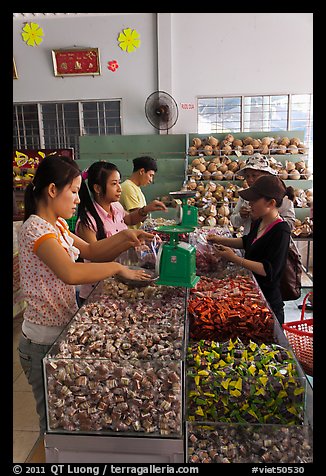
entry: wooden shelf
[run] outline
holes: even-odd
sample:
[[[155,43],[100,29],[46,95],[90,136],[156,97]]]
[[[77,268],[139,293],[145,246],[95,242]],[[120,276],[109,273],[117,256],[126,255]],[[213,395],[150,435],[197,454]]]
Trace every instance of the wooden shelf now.
[[[312,188],[313,182],[313,180],[311,179],[304,179],[302,180],[284,180],[284,182],[286,185],[287,186],[291,186],[294,188],[299,189],[299,188],[303,189],[307,189]]]
[[[282,163],[282,159],[285,160],[298,161],[299,159],[303,159],[308,162],[308,153],[298,154],[293,154],[287,153],[285,154],[264,154],[268,159],[273,158],[278,161]],[[226,157],[232,160],[232,161],[237,160],[244,160],[248,159],[251,155],[244,155],[238,156],[233,154],[226,156],[222,153],[218,155],[197,155],[193,156],[188,154],[186,155],[193,160],[197,158],[205,158],[206,161],[208,161],[215,158]],[[257,153],[260,151],[256,151],[253,153]]]
[[[293,186],[293,188],[300,188],[307,189],[312,188],[312,183],[313,183],[312,179],[304,179],[300,180],[283,180],[287,187],[288,186]],[[207,180],[201,179],[195,182],[203,182],[205,183],[212,182],[221,184],[230,183],[237,185],[242,184],[244,180],[219,180],[209,179]],[[188,180],[192,175],[187,174]]]

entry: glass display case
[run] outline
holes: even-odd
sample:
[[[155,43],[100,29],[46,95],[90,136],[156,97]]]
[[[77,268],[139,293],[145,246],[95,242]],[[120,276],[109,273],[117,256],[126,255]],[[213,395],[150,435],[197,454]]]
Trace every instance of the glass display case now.
[[[187,347],[186,374],[186,419],[192,421],[202,421],[240,423],[252,423],[294,425],[308,424],[312,429],[312,388],[293,352],[278,321],[271,310],[252,273],[244,270],[229,274],[228,280],[217,277],[202,277],[195,290],[191,290],[188,306],[189,331],[190,339]]]
[[[162,303],[158,301],[132,301],[106,299],[105,302],[89,302],[81,308],[54,344],[43,361],[46,386],[46,399],[48,432],[98,434],[122,434],[130,436],[179,437],[183,434],[183,365],[185,345],[185,299],[173,298],[162,309]]]
[[[312,427],[312,389],[293,353],[280,325],[268,305],[252,273],[238,267],[225,267],[223,272],[203,276],[194,290],[152,284],[142,287],[135,287],[112,277],[100,282],[54,344],[43,361],[48,425],[46,444],[47,462],[71,462],[76,454],[90,462],[183,462],[227,462],[309,462],[312,457],[311,431]],[[217,340],[201,334],[200,320],[193,326],[190,305],[195,299],[224,305],[225,309],[217,309],[214,317]],[[234,327],[235,333],[228,337],[220,331],[238,321],[239,325]],[[241,315],[236,300],[243,296],[245,306],[252,305]],[[283,439],[290,445],[286,456],[278,444]],[[235,304],[235,315],[229,316],[226,307]],[[102,435],[100,447],[95,441],[98,435]],[[212,348],[212,339],[217,341],[217,347]],[[183,441],[188,451],[184,457]],[[205,313],[202,308],[197,317]],[[127,446],[123,453],[118,449]],[[235,363],[240,364],[235,372]]]
[[[273,342],[274,316],[258,286],[257,282],[249,272],[243,270],[239,272],[230,272],[228,277],[206,276],[202,277],[195,289],[191,290],[188,308],[190,323],[190,337],[196,340],[205,339],[223,342],[229,339],[241,338],[245,343],[251,339],[257,342]]]
[[[222,343],[203,341],[190,343],[188,347],[187,370],[187,397],[186,401],[187,417],[189,421],[203,421],[237,423],[251,423],[297,425],[303,424],[305,416],[306,379],[300,376],[294,359],[289,351],[275,344],[261,345],[251,342],[246,346],[240,340],[230,341]]]
[[[294,425],[290,426],[265,424],[245,424],[235,423],[231,424],[221,423],[187,423],[187,449],[187,463],[286,463],[290,464],[297,463],[313,463],[313,444],[311,428],[307,425]]]

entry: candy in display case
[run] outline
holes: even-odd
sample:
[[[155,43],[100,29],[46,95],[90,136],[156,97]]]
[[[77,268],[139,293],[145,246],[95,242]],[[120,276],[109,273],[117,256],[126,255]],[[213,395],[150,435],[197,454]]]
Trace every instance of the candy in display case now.
[[[99,302],[86,304],[80,309],[61,335],[57,342],[51,348],[48,355],[66,358],[76,358],[92,357],[109,358],[115,361],[121,359],[178,359],[183,358],[184,350],[185,305],[183,299],[174,298],[163,309],[159,301],[135,302],[108,300],[104,304]]]
[[[139,435],[178,437],[182,434],[181,362],[175,361],[156,361],[152,362],[136,360],[129,360],[114,362],[108,359],[75,359],[47,358],[45,362],[48,418],[48,432],[69,432],[113,434],[117,432],[134,436]]]
[[[161,310],[157,303],[146,302],[108,301],[105,305],[98,303],[90,303],[82,307],[66,328],[43,360],[46,389],[46,398],[48,425],[48,432],[69,432],[115,434],[168,437],[178,437],[182,434],[183,390],[184,315],[185,311],[184,299],[174,299]]]
[[[228,339],[234,339],[238,337],[247,343],[251,339],[257,342],[273,342],[274,323],[275,319],[273,314],[253,277],[244,272],[224,279],[216,278],[202,277],[196,287],[192,289],[188,305],[190,329],[190,337],[195,340],[203,339],[224,341]]]
[[[187,420],[192,421],[234,422],[250,423],[298,425],[305,421],[305,407],[306,379],[301,377],[294,358],[290,351],[276,344],[257,344],[251,340],[247,346],[238,339],[231,340],[221,343],[210,341],[190,342],[188,346],[187,361]]]
[[[176,223],[175,219],[166,219],[162,217],[154,218],[149,217],[142,223],[141,228],[144,230],[148,232],[153,232],[154,229],[159,226],[169,226],[176,225]]]
[[[297,463],[313,463],[313,446],[312,431],[309,425],[294,425],[290,426],[266,424],[218,423],[191,423],[187,422],[187,463],[194,463],[286,463],[290,464]]]
[[[146,286],[138,287],[121,282],[115,278],[107,278],[106,280],[100,281],[89,296],[86,302],[97,302],[105,304],[108,300],[115,299],[121,299],[131,301],[160,301],[163,308],[166,302],[174,298],[179,298],[186,299],[186,289],[181,287],[159,286],[153,283]]]

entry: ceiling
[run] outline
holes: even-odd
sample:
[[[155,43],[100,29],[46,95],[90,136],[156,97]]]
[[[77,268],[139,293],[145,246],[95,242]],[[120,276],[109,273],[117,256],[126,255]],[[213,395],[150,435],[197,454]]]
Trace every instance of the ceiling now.
[[[79,16],[91,15],[95,16],[95,15],[99,16],[108,15],[108,13],[13,13],[13,18],[16,19],[20,19],[18,20],[26,19],[45,18],[60,18],[70,16],[68,17]]]

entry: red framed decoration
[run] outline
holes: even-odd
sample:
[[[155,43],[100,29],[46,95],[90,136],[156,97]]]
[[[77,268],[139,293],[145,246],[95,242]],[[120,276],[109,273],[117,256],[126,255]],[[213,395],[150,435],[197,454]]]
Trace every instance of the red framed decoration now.
[[[85,48],[83,49],[68,49],[52,50],[52,56],[54,68],[54,74],[56,77],[61,76],[61,77],[66,76],[95,75],[101,75],[100,65],[99,48]]]

